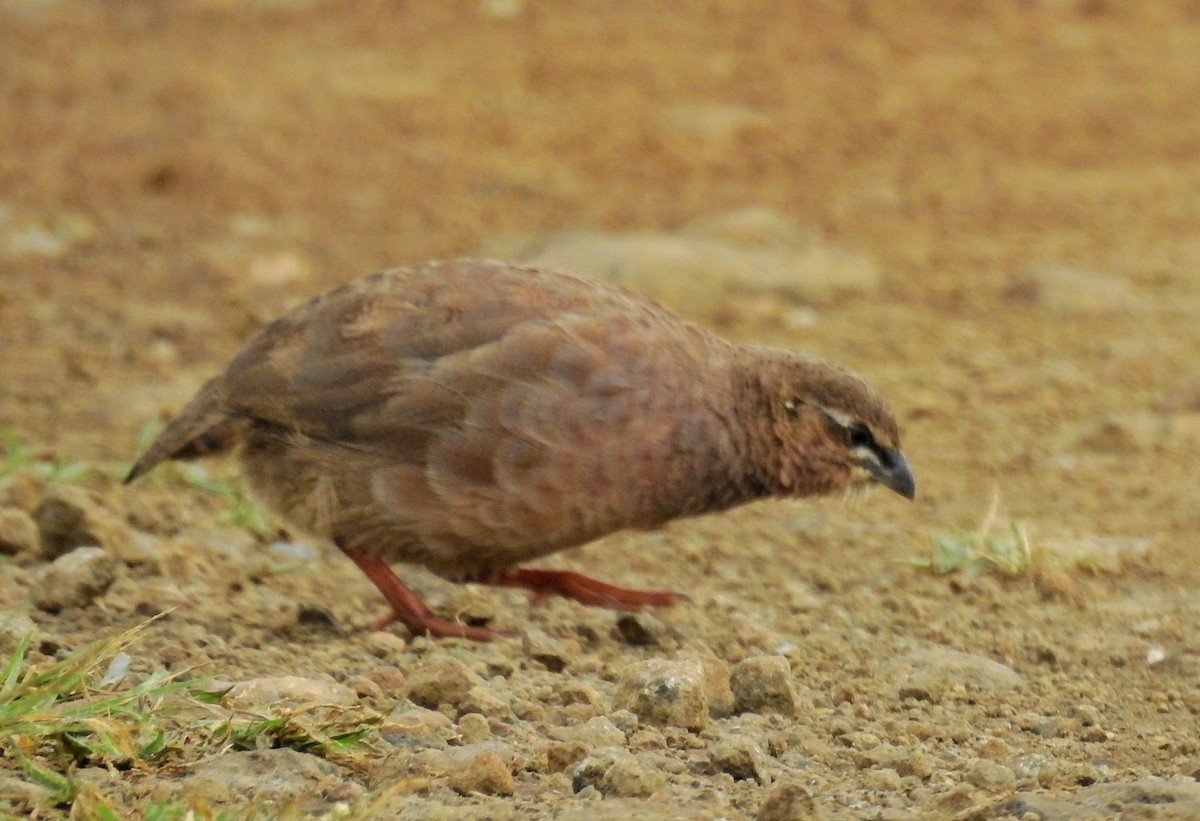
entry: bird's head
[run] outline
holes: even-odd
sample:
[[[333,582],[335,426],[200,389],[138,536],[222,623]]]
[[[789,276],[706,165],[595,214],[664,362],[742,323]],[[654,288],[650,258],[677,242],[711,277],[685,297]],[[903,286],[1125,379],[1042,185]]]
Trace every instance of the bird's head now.
[[[915,480],[901,448],[898,426],[884,398],[858,376],[832,363],[791,353],[770,351],[770,363],[759,372],[759,413],[768,417],[772,452],[766,461],[781,495],[807,496],[878,483],[911,500],[915,496]]]

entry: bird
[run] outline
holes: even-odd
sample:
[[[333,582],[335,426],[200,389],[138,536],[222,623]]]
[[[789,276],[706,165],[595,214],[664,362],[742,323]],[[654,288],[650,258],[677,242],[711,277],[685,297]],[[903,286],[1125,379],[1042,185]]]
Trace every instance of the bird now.
[[[561,271],[480,259],[449,259],[380,271],[321,293],[258,330],[220,373],[204,384],[136,460],[124,481],[131,482],[166,460],[186,460],[234,451],[254,496],[298,531],[334,543],[371,581],[391,607],[372,627],[401,623],[413,634],[490,641],[501,632],[440,617],[392,570],[393,563],[423,566],[446,580],[512,587],[623,611],[668,606],[688,598],[678,591],[622,589],[574,571],[525,567],[525,563],[623,529],[654,530],[673,520],[723,511],[755,500],[818,496],[877,484],[913,500],[916,481],[901,447],[898,423],[884,398],[862,378],[840,366],[799,352],[727,341],[659,304],[616,285]]]

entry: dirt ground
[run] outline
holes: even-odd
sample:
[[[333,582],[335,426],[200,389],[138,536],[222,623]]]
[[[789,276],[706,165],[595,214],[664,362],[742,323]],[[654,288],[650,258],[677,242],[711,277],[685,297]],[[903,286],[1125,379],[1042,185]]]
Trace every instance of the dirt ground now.
[[[224,756],[246,771],[237,749],[169,750],[160,760],[80,774],[125,817],[140,817],[151,798],[232,813],[431,818],[1016,818],[1199,817],[1200,495],[1200,5],[1190,0],[1130,4],[1103,0],[622,3],[513,0],[331,3],[315,0],[149,3],[0,1],[0,428],[43,464],[84,463],[99,469],[76,479],[9,476],[0,502],[33,515],[51,494],[82,491],[116,537],[97,539],[118,560],[112,588],[56,614],[30,600],[49,557],[28,552],[0,563],[0,599],[37,626],[32,661],[51,658],[177,605],[130,646],[135,678],[159,666],[230,682],[290,675],[345,683],[363,708],[420,729],[379,735],[355,766],[326,769],[281,796],[187,777]],[[618,615],[561,601],[531,603],[512,591],[454,587],[417,571],[405,575],[442,613],[471,613],[532,636],[483,647],[362,630],[384,606],[373,586],[329,546],[298,546],[273,525],[260,535],[230,522],[230,501],[165,472],[126,489],[118,480],[148,422],[167,418],[266,319],[335,283],[408,261],[475,254],[513,238],[565,231],[670,232],[700,218],[751,206],[783,216],[816,238],[874,261],[880,282],[819,301],[777,296],[692,314],[726,336],[811,350],[865,374],[896,407],[919,488],[915,504],[878,490],[863,500],[766,503],[644,534],[620,534],[547,561],[628,585],[684,589],[693,602],[614,628]],[[639,661],[701,657],[717,678],[763,656],[787,659],[788,709],[713,709],[703,728],[656,725],[620,709],[620,685]],[[1014,574],[920,568],[938,534],[962,539],[986,517],[995,492],[997,540],[1016,522],[1028,535],[1034,561]],[[411,705],[413,682],[432,670],[456,670],[500,702],[431,699],[447,725]],[[9,753],[0,753],[0,810],[63,814],[14,789],[25,777]],[[460,780],[498,758],[511,780]],[[236,469],[213,463],[208,472],[236,488]]]

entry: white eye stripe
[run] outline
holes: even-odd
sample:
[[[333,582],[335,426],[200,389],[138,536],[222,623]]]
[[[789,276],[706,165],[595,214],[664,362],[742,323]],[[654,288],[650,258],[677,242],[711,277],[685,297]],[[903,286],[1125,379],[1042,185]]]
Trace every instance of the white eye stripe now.
[[[844,428],[850,428],[854,421],[847,415],[841,412],[825,407],[820,407],[820,410],[824,413],[838,425]]]
[[[877,464],[881,464],[880,458],[877,452],[873,449],[867,446],[860,446],[853,449],[854,454],[862,461]]]

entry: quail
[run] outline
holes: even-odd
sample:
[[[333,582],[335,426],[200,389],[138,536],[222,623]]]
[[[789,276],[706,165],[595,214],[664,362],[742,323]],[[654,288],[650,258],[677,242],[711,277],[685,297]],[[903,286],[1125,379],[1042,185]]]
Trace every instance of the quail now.
[[[495,631],[438,617],[392,570],[391,563],[421,564],[447,580],[517,587],[620,610],[668,605],[687,597],[674,592],[625,590],[572,571],[524,567],[524,563],[624,528],[652,529],[674,519],[715,512],[767,497],[809,497],[876,482],[911,500],[916,488],[893,415],[884,399],[864,380],[839,366],[791,351],[730,343],[659,305],[618,287],[571,274],[486,260],[450,260],[379,272],[319,295],[257,331],[222,372],[205,384],[132,466],[127,483],[163,462],[237,450],[245,478],[263,502],[298,530],[334,542],[376,586],[392,608],[375,626],[401,621],[412,633],[493,640]]]

